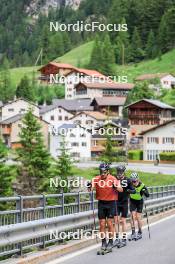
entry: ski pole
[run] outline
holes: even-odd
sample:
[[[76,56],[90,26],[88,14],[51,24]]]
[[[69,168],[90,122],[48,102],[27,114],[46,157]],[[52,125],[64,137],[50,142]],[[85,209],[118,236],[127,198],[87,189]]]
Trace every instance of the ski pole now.
[[[130,212],[130,216],[131,230],[133,229],[131,228],[135,228],[135,224],[133,215],[131,211]],[[130,203],[128,199],[128,206],[130,209]]]
[[[93,213],[94,227],[95,232],[97,230],[96,227],[95,213],[94,206],[94,194],[92,189],[91,196],[91,206]],[[98,240],[96,235],[96,241],[98,244]]]
[[[145,201],[144,200],[145,210],[147,221],[147,225],[148,229],[149,239],[151,239],[150,229],[149,220],[148,216],[147,209]]]
[[[118,231],[118,236],[120,232],[120,225],[119,220],[118,211],[117,200],[115,200],[116,210],[117,223]],[[116,222],[115,225],[116,227]]]

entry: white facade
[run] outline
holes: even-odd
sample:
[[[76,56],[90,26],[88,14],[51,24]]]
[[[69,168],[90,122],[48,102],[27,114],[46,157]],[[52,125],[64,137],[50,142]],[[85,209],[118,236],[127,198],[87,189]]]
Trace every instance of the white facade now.
[[[103,97],[103,89],[97,88],[86,88],[88,89],[84,91],[86,92],[75,92],[75,97],[76,99],[89,98],[93,100],[95,97]]]
[[[87,98],[92,98],[88,96],[83,97],[81,96],[82,95],[78,96],[76,94],[75,86],[79,83],[85,81],[90,82],[94,81],[98,81],[100,79],[94,76],[89,76],[80,72],[73,72],[69,74],[66,76],[65,83],[65,99],[70,99]],[[95,94],[94,98],[96,96]],[[98,94],[97,96],[99,96]]]
[[[172,122],[163,126],[158,127],[151,131],[146,132],[143,136],[143,156],[144,160],[156,160],[156,157],[162,152],[175,152],[175,121],[173,122]]]
[[[91,155],[91,134],[85,129],[79,126],[75,126],[74,124],[69,124],[71,125],[63,126],[58,128],[59,133],[52,133],[50,136],[50,152],[52,156],[56,158],[57,156],[58,158],[61,153],[61,148],[63,143],[63,139],[64,139],[66,144],[66,148],[72,159],[77,160],[85,160],[90,159]]]
[[[174,87],[175,89],[175,77],[173,75],[169,74],[169,75],[162,77],[160,80],[162,87],[166,89],[172,89]]]
[[[1,107],[0,118],[0,120],[4,120],[12,117],[18,114],[22,114],[26,113],[29,109],[30,107],[33,111],[33,115],[39,117],[39,107],[36,105],[29,103],[29,102],[22,99],[17,99],[19,100],[15,100],[12,102],[8,103]]]
[[[75,115],[73,118],[72,117],[70,121],[81,126],[86,128],[87,129],[91,129],[97,126],[102,125],[104,124],[102,123],[104,123],[106,119],[101,120],[97,120],[97,119],[87,114],[82,112],[82,113]]]
[[[47,122],[52,125],[57,127],[63,124],[64,123],[68,122],[68,121],[72,116],[73,118],[73,114],[72,114],[63,108],[61,107],[55,107],[54,109],[50,110],[49,111],[42,114],[41,117],[42,115],[42,120],[46,121]]]

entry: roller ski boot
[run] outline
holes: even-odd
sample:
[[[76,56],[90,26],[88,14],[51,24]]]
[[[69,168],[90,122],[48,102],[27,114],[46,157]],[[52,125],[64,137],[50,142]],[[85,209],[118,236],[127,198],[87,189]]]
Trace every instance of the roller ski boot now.
[[[122,239],[120,242],[120,244],[116,247],[120,248],[124,247],[128,244],[127,243],[126,239]]]
[[[128,240],[131,241],[136,241],[136,237],[137,237],[136,233],[132,233]]]
[[[101,250],[97,251],[97,255],[104,255],[108,253],[111,253],[112,252],[113,242],[111,241],[110,240],[106,246],[105,248],[105,243],[103,244],[102,242],[102,245]]]
[[[142,233],[138,232],[136,236],[135,241],[142,239]]]

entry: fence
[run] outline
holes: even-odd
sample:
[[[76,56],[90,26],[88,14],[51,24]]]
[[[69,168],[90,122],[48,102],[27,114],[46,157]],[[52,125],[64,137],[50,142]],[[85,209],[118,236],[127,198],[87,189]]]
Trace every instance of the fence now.
[[[66,232],[71,230],[74,231],[81,227],[84,230],[93,230],[93,224],[92,209],[97,209],[97,202],[94,198],[94,194],[85,192],[78,193],[67,193],[47,195],[30,196],[8,197],[0,198],[0,205],[2,204],[7,207],[11,206],[12,208],[4,211],[0,211],[0,256],[12,255],[16,253],[20,254],[24,251],[39,246],[44,247],[51,243],[60,242],[60,239],[50,239],[49,231],[54,228]],[[146,202],[149,214],[159,213],[160,211],[175,207],[175,185],[171,185],[167,186],[161,186],[149,187],[150,197]],[[35,207],[29,207],[30,203],[31,202],[37,206]],[[54,206],[53,203],[57,203]],[[28,224],[29,220],[31,224]]]

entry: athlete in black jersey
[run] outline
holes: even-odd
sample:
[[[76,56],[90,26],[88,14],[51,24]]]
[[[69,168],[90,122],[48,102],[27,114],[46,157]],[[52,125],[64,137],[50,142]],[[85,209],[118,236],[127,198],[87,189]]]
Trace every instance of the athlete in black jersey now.
[[[134,194],[135,192],[135,190],[130,179],[126,177],[124,173],[125,173],[126,167],[122,165],[121,165],[116,168],[116,176],[119,181],[120,179],[121,185],[123,188],[123,192],[118,194],[118,200],[116,203],[116,214],[115,218],[116,230],[116,240],[114,244],[114,246],[125,246],[126,244],[126,220],[128,213],[128,202],[130,194]],[[120,224],[121,222],[122,232],[122,239],[121,241],[119,235],[120,231]]]

